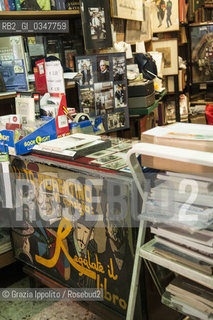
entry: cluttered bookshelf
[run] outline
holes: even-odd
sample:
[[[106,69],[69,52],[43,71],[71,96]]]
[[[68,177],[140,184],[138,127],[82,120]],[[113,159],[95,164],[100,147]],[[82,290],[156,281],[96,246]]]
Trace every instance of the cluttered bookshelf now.
[[[47,15],[48,10],[49,11],[64,11],[66,10],[70,12],[79,12],[80,6],[79,1],[65,0],[51,0],[42,1],[44,2],[39,1],[13,0],[1,0],[0,3],[0,11],[5,12],[14,12],[18,11],[19,13],[25,11],[29,12],[30,11],[45,11]]]
[[[201,136],[193,134],[192,131],[196,132],[201,125],[204,131],[209,128],[203,125],[179,124],[168,126],[165,133],[164,128],[160,128],[158,132],[148,131],[142,135],[142,143],[136,145],[129,152],[127,156],[129,165],[136,184],[143,201],[142,211],[139,217],[140,221],[137,244],[127,315],[128,319],[133,319],[134,313],[134,305],[136,296],[139,272],[142,258],[147,261],[168,269],[174,273],[174,279],[166,287],[161,297],[161,302],[175,310],[194,319],[212,319],[213,283],[213,232],[212,223],[213,219],[212,196],[213,179],[212,174],[213,160],[211,151],[212,139],[211,134]],[[150,177],[144,175],[136,157],[140,154],[143,165],[162,170]],[[145,244],[146,227],[149,227],[154,238]],[[198,149],[193,144],[189,142],[198,142]]]

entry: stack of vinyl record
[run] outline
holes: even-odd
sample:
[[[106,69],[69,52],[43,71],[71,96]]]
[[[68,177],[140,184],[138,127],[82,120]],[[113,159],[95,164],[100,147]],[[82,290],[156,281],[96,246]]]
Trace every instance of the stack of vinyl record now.
[[[162,297],[162,302],[166,305],[184,314],[189,315],[193,317],[193,319],[199,319],[206,320],[213,319],[213,292],[209,289],[198,284],[188,279],[179,276],[173,280],[167,287],[165,292]]]

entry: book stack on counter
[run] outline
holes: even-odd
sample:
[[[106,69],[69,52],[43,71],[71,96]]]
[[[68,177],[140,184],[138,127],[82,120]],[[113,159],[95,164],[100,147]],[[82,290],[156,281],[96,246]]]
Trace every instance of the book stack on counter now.
[[[213,319],[213,292],[209,289],[194,282],[188,279],[178,276],[168,285],[165,292],[162,297],[162,302],[166,305],[186,315],[190,314],[194,319],[201,319],[206,320]]]

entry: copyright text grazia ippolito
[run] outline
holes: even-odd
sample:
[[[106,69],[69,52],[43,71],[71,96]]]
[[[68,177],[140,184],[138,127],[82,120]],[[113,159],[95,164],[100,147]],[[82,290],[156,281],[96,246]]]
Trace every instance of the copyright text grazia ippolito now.
[[[19,300],[26,301],[30,300],[31,301],[52,301],[67,300],[72,301],[70,300],[79,301],[103,301],[103,289],[89,288],[91,289],[85,288],[58,288],[54,289],[44,288],[9,288],[3,289],[3,287],[0,291],[0,301],[4,300],[9,301]]]

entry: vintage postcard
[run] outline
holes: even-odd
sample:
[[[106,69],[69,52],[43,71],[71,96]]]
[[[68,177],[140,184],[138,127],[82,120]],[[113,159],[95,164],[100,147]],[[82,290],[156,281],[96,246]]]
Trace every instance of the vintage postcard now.
[[[123,143],[122,143],[114,146],[108,149],[111,151],[118,152],[119,152],[123,150],[127,150],[131,148],[132,146],[132,144],[130,143],[125,143],[127,142]]]
[[[104,165],[101,166],[107,168],[114,170],[120,170],[118,169],[122,168],[126,166],[126,160],[124,159],[118,159],[118,160],[104,164]]]

